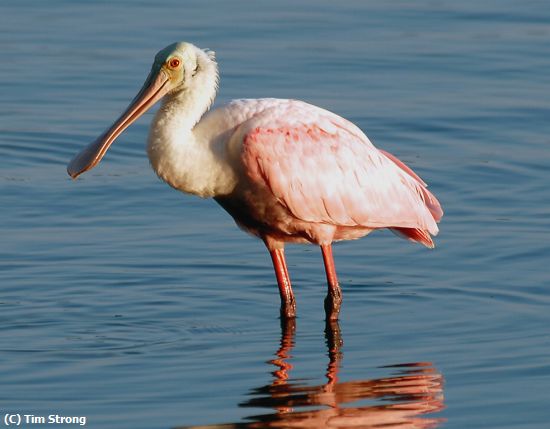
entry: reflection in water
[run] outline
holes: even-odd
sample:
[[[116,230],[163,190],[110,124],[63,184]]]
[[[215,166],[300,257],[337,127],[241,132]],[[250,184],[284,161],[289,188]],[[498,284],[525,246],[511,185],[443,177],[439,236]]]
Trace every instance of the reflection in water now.
[[[283,321],[281,344],[276,353],[276,358],[270,361],[276,368],[272,373],[274,378],[271,384],[250,391],[253,398],[238,405],[242,407],[267,408],[275,410],[275,413],[247,417],[250,422],[187,427],[189,429],[225,429],[240,428],[244,429],[279,428],[384,428],[392,429],[436,428],[444,419],[424,416],[443,409],[443,377],[429,362],[399,364],[387,366],[392,372],[391,376],[384,378],[343,382],[338,382],[338,372],[342,358],[341,347],[343,343],[338,322],[327,322],[325,332],[328,349],[329,362],[326,373],[327,383],[315,386],[306,386],[292,381],[288,376],[292,366],[288,361],[294,343],[295,329],[295,320]],[[370,405],[363,405],[368,401]]]

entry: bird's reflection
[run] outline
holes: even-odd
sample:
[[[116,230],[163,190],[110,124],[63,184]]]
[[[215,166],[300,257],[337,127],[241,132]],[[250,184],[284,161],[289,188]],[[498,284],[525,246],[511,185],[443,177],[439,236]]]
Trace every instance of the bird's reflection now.
[[[269,361],[275,368],[272,382],[265,386],[254,389],[250,392],[251,399],[238,405],[242,407],[267,408],[275,411],[271,413],[247,417],[248,422],[187,427],[197,429],[216,429],[307,428],[378,428],[383,427],[388,429],[437,428],[444,419],[426,415],[443,409],[443,376],[428,362],[407,363],[387,366],[390,375],[384,378],[339,382],[338,373],[343,356],[341,350],[343,342],[338,322],[327,322],[325,331],[329,360],[326,372],[326,384],[308,386],[291,380],[290,375],[293,366],[289,363],[290,353],[294,345],[296,327],[295,320],[282,321],[282,338],[274,360]]]

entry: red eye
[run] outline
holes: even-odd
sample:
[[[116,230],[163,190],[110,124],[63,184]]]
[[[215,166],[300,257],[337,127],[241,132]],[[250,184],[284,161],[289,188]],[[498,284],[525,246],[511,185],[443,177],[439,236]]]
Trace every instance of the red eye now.
[[[181,63],[180,59],[176,58],[171,58],[173,59],[169,60],[169,67],[173,69],[178,68]]]

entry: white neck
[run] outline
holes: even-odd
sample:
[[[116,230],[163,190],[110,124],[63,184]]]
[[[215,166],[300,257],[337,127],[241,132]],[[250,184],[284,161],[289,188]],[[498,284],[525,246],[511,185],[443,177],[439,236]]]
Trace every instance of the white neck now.
[[[173,94],[167,95],[152,123],[148,141],[148,155],[152,166],[159,177],[176,189],[203,197],[212,197],[230,193],[236,184],[235,174],[225,157],[224,141],[214,140],[215,130],[205,133],[202,126],[201,132],[197,132],[198,124],[204,114],[209,108],[215,96],[217,87],[217,68],[213,60],[198,67],[203,67],[194,79],[191,86]]]

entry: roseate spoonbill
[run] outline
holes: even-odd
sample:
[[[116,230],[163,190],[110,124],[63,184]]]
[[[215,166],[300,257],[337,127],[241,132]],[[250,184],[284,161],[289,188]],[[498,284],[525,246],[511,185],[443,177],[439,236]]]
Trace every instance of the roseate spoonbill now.
[[[112,143],[126,128],[159,100],[164,100],[151,125],[147,149],[150,162],[157,175],[173,188],[205,198],[212,197],[230,214],[241,228],[263,240],[271,256],[280,293],[282,317],[295,317],[295,302],[284,254],[284,243],[313,243],[321,247],[328,285],[325,307],[328,319],[337,319],[342,298],[333,260],[331,242],[361,238],[376,229],[387,228],[410,240],[434,247],[431,236],[438,233],[437,223],[443,215],[439,202],[427,189],[424,181],[396,157],[375,147],[358,127],[333,113],[301,101],[281,99],[240,99],[206,113],[214,100],[218,84],[218,69],[213,52],[202,50],[191,44],[180,42],[168,46],[156,55],[149,75],[139,93],[114,124],[73,158],[66,169],[73,179],[99,163]]]

